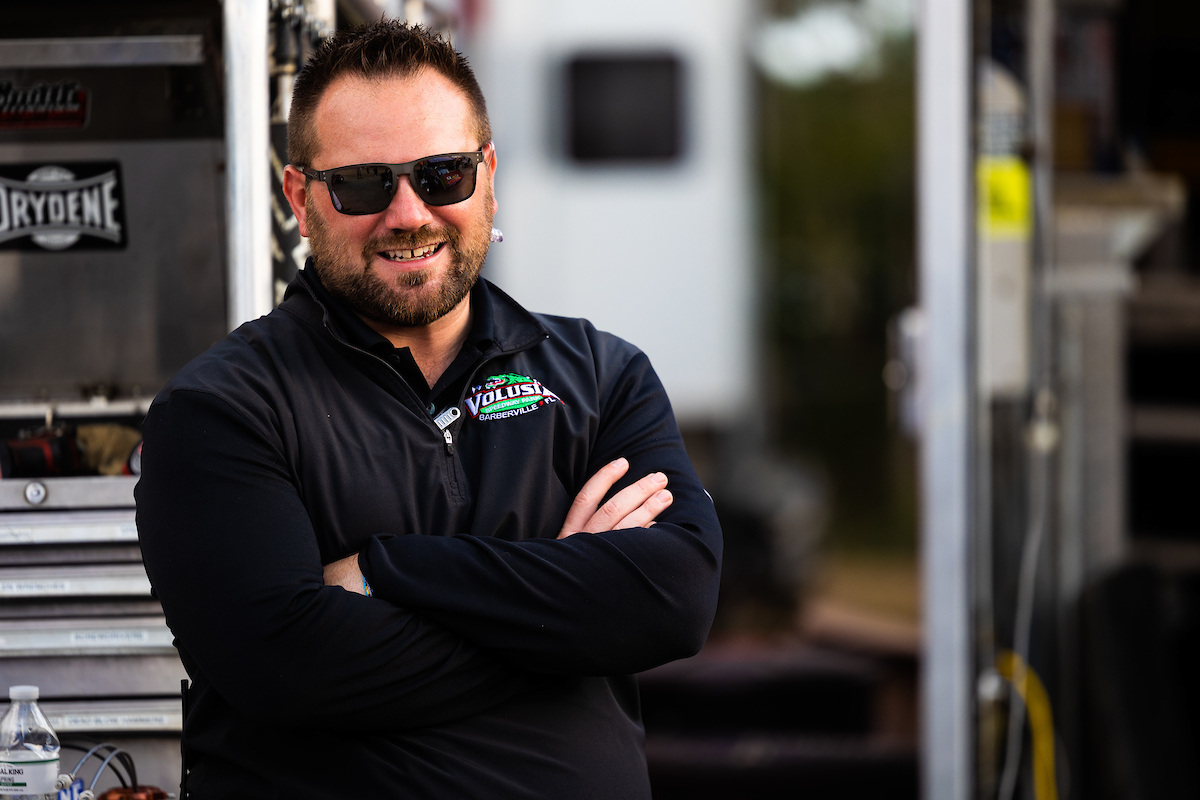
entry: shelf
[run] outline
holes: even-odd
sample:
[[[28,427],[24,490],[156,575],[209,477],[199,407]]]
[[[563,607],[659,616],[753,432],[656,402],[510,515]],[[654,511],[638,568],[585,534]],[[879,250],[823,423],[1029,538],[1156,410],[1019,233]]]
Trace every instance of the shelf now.
[[[1130,439],[1137,441],[1147,441],[1200,445],[1200,407],[1148,406],[1135,406],[1130,410],[1128,434]]]

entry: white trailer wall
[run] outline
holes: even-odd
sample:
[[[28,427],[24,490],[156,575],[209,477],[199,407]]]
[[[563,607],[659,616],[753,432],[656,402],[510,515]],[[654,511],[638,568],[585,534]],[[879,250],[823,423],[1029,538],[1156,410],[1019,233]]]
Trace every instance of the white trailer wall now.
[[[532,310],[587,317],[600,327],[635,342],[648,353],[666,385],[682,424],[726,425],[745,418],[756,398],[754,299],[758,262],[752,226],[749,142],[753,124],[752,101],[744,43],[752,5],[738,0],[611,0],[602,3],[553,0],[492,0],[456,44],[470,56],[487,97],[498,153],[496,222],[506,239],[492,248],[485,274]],[[682,149],[679,158],[664,162],[584,164],[570,158],[565,138],[565,75],[568,61],[578,55],[672,53],[682,63]]]

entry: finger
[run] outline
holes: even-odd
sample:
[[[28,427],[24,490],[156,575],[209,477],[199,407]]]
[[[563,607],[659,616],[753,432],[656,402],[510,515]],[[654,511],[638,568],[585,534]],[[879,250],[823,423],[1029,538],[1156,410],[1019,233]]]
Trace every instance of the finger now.
[[[666,486],[667,478],[663,473],[657,472],[646,476],[620,491],[594,513],[583,530],[593,533],[617,529],[624,518],[635,511]]]
[[[615,525],[613,529],[643,528],[651,526],[660,514],[668,508],[673,502],[673,496],[671,492],[665,489],[655,493],[640,506],[622,519]]]
[[[595,513],[606,494],[627,471],[630,463],[624,458],[618,458],[603,467],[587,481],[573,501],[563,525],[557,538],[563,538],[586,529],[588,522]]]

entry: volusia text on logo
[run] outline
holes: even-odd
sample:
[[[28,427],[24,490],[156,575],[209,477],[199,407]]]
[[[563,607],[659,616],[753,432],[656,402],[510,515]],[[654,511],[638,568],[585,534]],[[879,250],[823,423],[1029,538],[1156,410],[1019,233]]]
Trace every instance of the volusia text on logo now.
[[[41,165],[0,165],[0,248],[61,250],[73,247],[104,248],[123,247],[125,243],[125,225],[119,165],[114,161]]]
[[[472,418],[484,421],[508,418],[533,412],[549,404],[562,402],[558,396],[535,379],[517,374],[508,373],[490,377],[483,385],[474,387],[466,400],[467,411]]]

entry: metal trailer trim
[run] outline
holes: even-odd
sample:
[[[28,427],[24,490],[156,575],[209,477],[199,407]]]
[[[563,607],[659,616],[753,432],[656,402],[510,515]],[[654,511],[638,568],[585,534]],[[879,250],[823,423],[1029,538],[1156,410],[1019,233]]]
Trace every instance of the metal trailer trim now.
[[[138,397],[120,400],[96,399],[73,401],[54,401],[10,402],[0,403],[0,419],[62,419],[86,417],[103,417],[144,416],[153,401],[153,397]]]
[[[974,201],[971,173],[971,3],[963,0],[924,0],[919,10],[917,70],[919,294],[926,327],[918,382],[922,409],[921,466],[921,507],[924,632],[922,684],[922,796],[928,800],[958,800],[973,796],[974,707],[971,608],[972,462],[971,259]]]
[[[271,232],[269,68],[268,64],[269,18],[268,0],[227,0],[223,3],[226,105],[226,143],[228,158],[227,208],[228,260],[228,325],[230,329],[269,312],[273,306]]]
[[[161,36],[93,37],[75,37],[5,40],[0,47],[0,68],[54,68],[88,66],[192,65],[203,63],[203,38],[198,35],[167,35]]]

